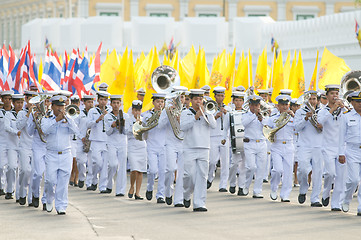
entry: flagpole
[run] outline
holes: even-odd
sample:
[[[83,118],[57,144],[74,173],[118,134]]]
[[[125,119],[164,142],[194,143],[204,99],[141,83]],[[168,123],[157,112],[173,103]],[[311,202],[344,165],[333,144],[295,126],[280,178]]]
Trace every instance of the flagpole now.
[[[275,62],[276,61],[275,54],[275,48],[273,48],[273,58],[272,62],[271,77],[271,87],[273,87],[273,77]]]
[[[317,62],[316,60],[317,67],[316,78],[316,84],[315,82],[316,86],[316,91],[318,88],[319,74],[319,68],[318,61],[319,49],[317,49],[317,53],[316,58]]]
[[[250,50],[249,48],[248,55],[248,62],[247,60],[248,64],[247,62],[248,66],[248,88],[252,87],[251,86],[251,82],[250,69]]]

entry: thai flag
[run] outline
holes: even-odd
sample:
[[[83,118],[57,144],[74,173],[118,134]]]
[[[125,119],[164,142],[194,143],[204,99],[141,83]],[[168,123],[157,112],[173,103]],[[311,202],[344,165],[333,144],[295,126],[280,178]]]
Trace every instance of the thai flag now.
[[[5,80],[4,67],[3,63],[4,61],[4,57],[3,54],[0,58],[0,87],[3,92],[4,88],[4,84]]]
[[[8,66],[8,70],[9,68],[8,72],[11,72],[14,67],[16,62],[18,61],[14,52],[11,46],[9,44],[9,53],[8,57],[9,55],[8,59],[9,57]],[[23,49],[22,50],[23,52]],[[21,54],[20,55],[21,57]]]
[[[88,83],[84,83],[85,87],[85,88],[88,92],[92,88],[93,84],[100,81],[100,69],[101,67],[100,58],[102,46],[102,41],[99,46],[95,55],[95,57],[92,62],[90,67],[89,68],[89,75],[91,79],[92,77],[92,84]]]
[[[48,72],[46,74],[44,71],[43,75],[43,79],[42,84],[46,90],[48,90],[59,91],[60,89],[61,71],[62,69],[58,58],[56,54],[55,52],[55,54],[51,54],[50,59]]]
[[[74,49],[73,49],[70,59],[68,63],[64,78],[63,83],[62,82],[63,89],[67,90],[68,89],[68,85],[69,77],[71,74],[72,69],[75,61],[77,61],[77,51]]]
[[[8,75],[7,81],[11,87],[11,89],[13,89],[15,93],[22,93],[24,89],[24,83],[23,74],[26,70],[27,73],[26,66],[27,65],[24,66],[27,56],[27,45],[24,50],[23,48],[20,57],[20,58],[14,68],[11,73],[11,77],[10,79]],[[16,71],[15,76],[13,75],[14,71],[15,69]],[[26,73],[25,76],[26,78]]]
[[[30,59],[29,74],[29,86],[34,83],[36,85],[39,92],[43,92],[43,91],[42,87],[38,81],[38,68],[34,57]]]
[[[80,98],[82,98],[83,94],[86,93],[87,93],[85,88],[84,85],[89,82],[92,83],[92,79],[89,78],[89,73],[88,75],[89,69],[89,67],[87,58],[84,57],[80,66],[73,81],[71,81],[72,85],[72,89],[73,93],[75,93],[74,89],[75,90]]]
[[[78,63],[78,59],[76,58],[73,63],[71,67],[71,68],[68,79],[68,89],[66,90],[73,92],[73,94],[76,90],[76,85],[75,80],[78,70],[79,66]]]
[[[358,40],[360,33],[360,27],[356,19],[355,20],[355,31],[356,37]]]
[[[14,91],[19,93],[19,90],[18,92],[20,85],[20,79],[17,87],[16,86],[15,81],[16,83],[16,76],[19,71],[20,73],[20,61],[22,60],[18,60],[11,72],[9,72],[4,88],[9,90],[11,89],[15,90]],[[20,76],[18,77],[20,78]]]

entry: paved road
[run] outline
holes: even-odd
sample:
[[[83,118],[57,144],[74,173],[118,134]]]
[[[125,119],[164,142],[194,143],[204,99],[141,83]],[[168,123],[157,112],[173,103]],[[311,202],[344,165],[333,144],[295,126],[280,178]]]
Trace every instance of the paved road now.
[[[264,185],[264,199],[252,199],[251,196],[241,197],[227,193],[219,193],[217,187],[219,178],[208,191],[207,202],[208,213],[198,213],[192,212],[192,208],[176,208],[162,204],[157,204],[155,198],[150,202],[146,200],[138,201],[124,197],[115,197],[114,194],[105,195],[69,186],[69,204],[66,216],[58,216],[55,212],[47,213],[42,210],[16,204],[14,200],[6,200],[2,197],[0,201],[0,239],[93,239],[208,239],[233,239],[237,238],[250,239],[333,239],[360,238],[361,218],[356,216],[357,198],[353,199],[349,213],[331,212],[330,207],[324,208],[310,208],[309,203],[309,197],[304,205],[297,204],[298,188],[293,189],[291,196],[291,203],[282,203],[278,200],[272,202],[269,197],[269,184]],[[141,194],[145,194],[146,177],[144,180]]]

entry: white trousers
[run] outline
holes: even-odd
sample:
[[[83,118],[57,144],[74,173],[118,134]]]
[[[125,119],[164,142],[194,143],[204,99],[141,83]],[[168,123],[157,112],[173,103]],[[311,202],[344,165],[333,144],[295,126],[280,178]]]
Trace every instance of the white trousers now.
[[[79,181],[85,181],[86,179],[87,164],[91,156],[89,153],[90,152],[86,153],[83,151],[83,144],[82,142],[78,142],[76,157],[78,171],[78,175]]]
[[[292,190],[293,176],[294,151],[293,142],[287,142],[285,145],[281,142],[277,142],[273,144],[271,150],[271,181],[270,183],[271,187],[271,191],[276,192],[280,183],[282,178],[282,186],[280,194],[280,199],[289,199],[289,196]]]
[[[165,147],[161,147],[156,149],[152,148],[147,148],[148,163],[147,180],[147,191],[153,191],[156,174],[158,174],[158,184],[156,198],[164,198],[165,182],[165,171],[166,167],[165,152]]]
[[[7,152],[5,148],[5,146],[0,145],[0,189],[4,190],[6,185],[6,178],[4,169],[7,162],[7,158],[6,154]]]
[[[47,151],[45,161],[46,166],[45,183],[45,189],[47,196],[47,203],[52,204],[55,197],[55,208],[57,211],[62,210],[66,210],[68,202],[68,185],[72,168],[72,163],[73,161],[71,151],[63,152],[63,154],[59,154],[56,152],[51,151]]]
[[[184,153],[182,148],[181,152],[178,153],[177,164],[177,172],[176,183],[174,193],[174,204],[183,204],[184,196],[183,197],[184,191]]]
[[[126,146],[116,146],[108,144],[108,152],[107,156],[108,162],[108,173],[107,188],[112,189],[113,189],[113,179],[115,175],[115,173],[117,173],[116,182],[116,194],[125,194],[126,190],[127,178],[126,166],[127,158],[127,150]]]
[[[19,197],[23,198],[26,197],[28,188],[30,183],[31,172],[32,172],[31,164],[33,157],[32,150],[30,149],[21,149],[20,153],[19,170]]]
[[[346,154],[345,154],[347,166],[347,172],[346,187],[344,199],[344,203],[349,204],[350,204],[353,195],[356,189],[359,185],[361,180],[361,149],[359,145],[354,146],[356,145],[347,144],[346,147]],[[357,211],[361,213],[361,192],[359,188],[357,197],[358,199],[358,206]]]
[[[9,193],[10,193],[14,192],[16,181],[16,173],[18,166],[18,162],[20,155],[20,150],[18,149],[7,149],[7,163],[5,164],[6,182],[7,180],[6,192]]]
[[[173,146],[167,145],[166,144],[165,151],[166,164],[165,181],[165,196],[170,198],[173,194],[174,186],[175,172],[178,168],[177,175],[177,180],[176,184],[178,184],[178,183],[178,174],[183,174],[185,172],[181,173],[180,173],[177,164],[178,160],[179,161],[182,156],[182,149],[177,148]],[[179,185],[183,185],[183,180],[180,181]],[[181,200],[183,203],[183,196]],[[183,179],[183,176],[182,177],[179,179]],[[181,191],[182,193],[183,195],[183,191]]]
[[[255,178],[253,190],[253,194],[260,194],[262,191],[262,186],[263,182],[264,172],[266,168],[265,166],[267,162],[267,146],[265,141],[255,142],[257,141],[251,141],[244,144],[246,173],[246,181],[245,188],[249,189],[251,183],[254,175],[255,175]]]
[[[322,148],[322,152],[324,163],[324,170],[323,168],[324,176],[324,187],[322,197],[324,199],[330,197],[331,187],[334,182],[334,187],[331,200],[331,208],[340,208],[343,201],[345,188],[346,172],[346,164],[339,163],[338,158],[338,148],[325,146]]]
[[[308,181],[308,175],[312,169],[312,186],[311,203],[319,202],[319,196],[321,191],[322,185],[322,155],[320,147],[308,148],[302,147],[298,147],[298,178],[300,186],[299,191],[300,194],[306,194],[308,190],[309,186]]]
[[[184,199],[189,201],[193,192],[193,204],[194,208],[205,207],[206,202],[207,190],[207,176],[209,165],[209,149],[184,149],[183,158],[184,156]]]
[[[94,185],[98,183],[98,174],[100,175],[99,178],[100,178],[99,183],[99,189],[101,190],[105,190],[107,181],[107,171],[106,167],[104,170],[104,166],[107,166],[106,156],[107,150],[106,142],[94,141],[92,141],[91,146],[92,171],[93,178],[92,180],[92,184],[95,184]]]
[[[230,162],[229,179],[230,187],[236,187],[237,181],[237,172],[238,174],[238,186],[239,188],[243,188],[245,187],[246,177],[245,157],[244,150],[239,153],[232,153],[232,150],[230,150]]]
[[[229,175],[229,145],[228,140],[223,146],[221,143],[223,137],[217,137],[211,137],[210,157],[209,162],[208,182],[213,182],[215,175],[216,165],[218,161],[219,159],[220,161],[221,167],[220,180],[219,189],[223,188],[227,188],[227,184]]]
[[[31,178],[30,182],[30,186],[32,194],[29,193],[29,203],[32,202],[32,196],[39,198],[40,194],[40,190],[41,186],[40,186],[43,176],[45,169],[45,161],[46,149],[44,148],[35,148],[37,149],[33,149],[33,161],[31,162],[32,168]],[[41,200],[43,204],[46,203],[46,192],[44,191],[43,195]]]

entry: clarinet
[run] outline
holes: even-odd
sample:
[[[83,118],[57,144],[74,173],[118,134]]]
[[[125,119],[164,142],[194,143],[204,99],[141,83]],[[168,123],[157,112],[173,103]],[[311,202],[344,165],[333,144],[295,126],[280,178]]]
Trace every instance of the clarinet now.
[[[105,132],[105,124],[104,117],[102,121],[103,125],[103,128],[102,132]],[[102,109],[102,115],[104,113],[105,107],[103,111]]]

